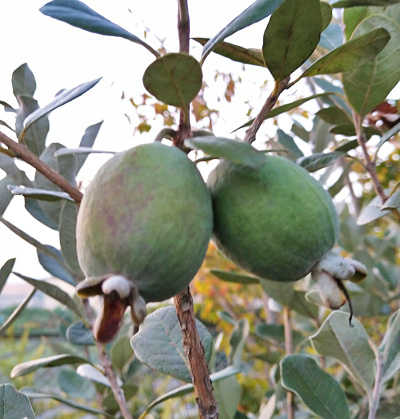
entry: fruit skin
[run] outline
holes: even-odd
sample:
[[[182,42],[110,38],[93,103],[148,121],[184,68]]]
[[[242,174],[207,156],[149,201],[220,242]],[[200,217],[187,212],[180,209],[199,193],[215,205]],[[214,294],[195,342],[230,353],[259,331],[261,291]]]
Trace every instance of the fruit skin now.
[[[268,156],[266,163],[258,170],[234,164],[224,160],[211,172],[207,182],[212,195],[214,216],[214,232],[213,239],[220,250],[241,268],[263,278],[282,282],[295,281],[307,275],[318,261],[335,245],[339,230],[339,219],[329,195],[316,180],[311,177],[306,170],[285,158],[278,156]]]
[[[81,204],[77,221],[77,250],[79,263],[87,279],[78,286],[78,294],[85,297],[102,293],[101,284],[109,275],[122,275],[135,284],[140,294],[147,302],[164,300],[175,295],[187,286],[198,270],[204,258],[212,231],[212,210],[210,194],[200,174],[182,150],[157,143],[138,145],[124,152],[117,154],[103,165],[88,187]]]

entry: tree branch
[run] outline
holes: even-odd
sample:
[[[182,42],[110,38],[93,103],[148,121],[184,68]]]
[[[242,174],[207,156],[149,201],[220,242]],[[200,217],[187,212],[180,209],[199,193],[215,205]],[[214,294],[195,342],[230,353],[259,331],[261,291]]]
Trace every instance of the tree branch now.
[[[283,311],[284,334],[285,338],[285,346],[286,354],[290,356],[293,352],[293,346],[292,333],[290,321],[290,310],[289,306],[284,306]],[[287,419],[294,419],[294,394],[288,390],[286,404],[287,408]]]
[[[214,419],[218,418],[218,408],[213,393],[212,383],[210,378],[207,364],[205,358],[204,349],[201,343],[196,326],[193,305],[193,300],[188,287],[187,289],[178,294],[174,299],[177,314],[181,328],[183,339],[183,346],[185,354],[189,362],[192,379],[196,395],[196,400],[199,410],[199,417],[202,419]]]
[[[25,146],[16,142],[0,131],[0,143],[4,144],[15,153],[15,157],[26,162],[33,167],[39,172],[62,190],[68,193],[77,203],[81,202],[83,195],[78,189],[74,187],[61,175],[49,166],[40,160],[37,156],[30,152],[28,148]]]
[[[255,140],[256,134],[269,113],[276,103],[282,91],[286,89],[288,85],[290,78],[288,77],[280,82],[276,82],[274,89],[270,96],[267,99],[264,105],[250,127],[246,132],[245,136],[244,141],[250,144]]]
[[[217,419],[219,415],[218,408],[213,392],[213,389],[203,348],[197,331],[193,306],[193,300],[189,288],[175,296],[174,301],[177,315],[180,325],[183,341],[183,348],[187,359],[189,363],[193,386],[194,386],[200,419]],[[180,48],[180,52],[189,53],[190,29],[190,24],[187,0],[178,0],[178,29]],[[191,135],[191,131],[189,113],[189,104],[185,109],[181,109],[178,129],[173,142],[176,147],[184,149],[184,140]]]

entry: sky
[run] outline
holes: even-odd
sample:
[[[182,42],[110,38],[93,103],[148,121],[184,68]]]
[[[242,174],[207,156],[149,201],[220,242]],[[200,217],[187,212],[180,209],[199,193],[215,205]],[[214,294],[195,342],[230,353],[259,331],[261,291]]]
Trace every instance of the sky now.
[[[2,40],[2,63],[0,67],[0,99],[17,106],[12,90],[11,80],[12,72],[23,63],[27,63],[35,75],[37,86],[35,97],[41,106],[51,102],[57,92],[65,88],[72,88],[84,82],[102,77],[101,82],[86,94],[50,114],[50,130],[47,142],[59,142],[69,148],[77,147],[86,127],[104,119],[95,147],[104,150],[120,151],[142,142],[150,142],[162,126],[160,122],[151,134],[133,135],[136,116],[128,99],[132,97],[137,101],[145,90],[142,83],[142,73],[155,58],[145,48],[126,40],[89,33],[43,15],[38,11],[47,1],[31,0],[1,0],[0,5],[0,36]],[[144,1],[130,0],[100,1],[86,0],[86,4],[107,18],[145,40],[156,49],[162,44],[170,53],[178,50],[176,1],[148,0]],[[244,100],[254,98],[254,107],[261,106],[268,92],[260,92],[260,87],[269,76],[267,70],[249,66],[243,83],[239,86],[231,105],[221,103],[218,98],[223,95],[226,84],[214,79],[216,72],[232,73],[241,71],[242,65],[212,54],[208,58],[203,66],[204,80],[210,87],[207,99],[209,106],[221,109],[221,116],[213,130],[216,135],[232,137],[230,132],[244,121],[248,107]],[[251,4],[251,0],[236,2],[221,0],[217,2],[209,0],[189,0],[189,10],[191,18],[191,37],[211,37]],[[37,278],[49,277],[37,262],[35,249],[9,231],[4,225],[0,224],[0,267],[9,259],[18,256],[15,271]],[[25,212],[23,197],[15,197],[4,215],[5,218],[43,243],[58,247],[58,233],[44,227]],[[229,41],[247,47],[261,48],[265,22],[252,26],[230,37]],[[96,154],[90,157],[79,175],[81,181],[89,181],[109,155]],[[192,41],[191,54],[200,59],[201,47]],[[14,126],[12,114],[6,114],[0,110],[0,118]],[[17,163],[32,178],[34,172],[22,162]],[[13,133],[2,127],[7,135],[13,138]],[[5,175],[0,169],[0,179]],[[122,92],[126,99],[121,101]]]

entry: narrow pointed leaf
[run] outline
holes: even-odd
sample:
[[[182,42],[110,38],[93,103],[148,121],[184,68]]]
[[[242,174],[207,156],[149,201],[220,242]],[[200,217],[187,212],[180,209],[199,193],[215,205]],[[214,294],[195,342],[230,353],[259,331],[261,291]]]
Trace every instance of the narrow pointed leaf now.
[[[393,377],[400,368],[400,353],[399,349],[400,345],[400,311],[397,311],[391,318],[389,321],[387,331],[384,339],[383,354],[383,359],[384,363],[383,368],[383,383],[387,382],[387,381]]]
[[[26,63],[20,66],[13,72],[12,77],[12,82],[13,92],[16,98],[22,95],[30,97],[34,97],[33,96],[36,90],[36,83],[35,78],[32,72]]]
[[[400,131],[400,122],[398,123],[384,134],[379,142],[379,143],[377,146],[377,150],[379,150],[381,146]]]
[[[388,6],[400,3],[400,0],[339,0],[341,1],[334,2],[331,6],[334,8],[346,8],[350,7],[369,6]]]
[[[247,284],[249,285],[254,284],[259,284],[260,280],[258,278],[233,272],[229,272],[215,269],[211,269],[211,273],[215,275],[218,278],[226,282],[236,283]]]
[[[272,15],[264,34],[263,49],[264,62],[276,81],[280,81],[287,77],[304,63],[312,54],[319,42],[322,25],[322,18],[320,4],[320,0],[286,0]]]
[[[344,111],[340,108],[336,106],[329,106],[331,107],[323,108],[316,113],[317,116],[326,122],[333,125],[340,125],[352,123],[352,120],[350,116]]]
[[[61,354],[48,357],[25,362],[17,365],[12,369],[10,376],[13,378],[26,375],[35,371],[41,368],[46,368],[55,367],[63,365],[80,364],[87,363],[87,360],[81,357],[73,355],[67,354]]]
[[[265,119],[268,119],[274,117],[298,107],[307,102],[311,100],[337,94],[336,92],[326,92],[307,97],[302,99],[297,100],[288,104],[277,107],[272,109],[266,117]],[[253,123],[254,119],[251,120],[242,125],[234,130],[233,132],[238,130],[249,126]]]
[[[261,50],[257,49],[250,49],[244,48],[230,43],[222,42],[216,46],[213,52],[237,62],[245,64],[249,64],[258,66],[265,67],[265,65],[262,54]],[[203,46],[209,41],[209,38],[192,38]]]
[[[143,363],[156,370],[172,376],[186,382],[191,382],[191,377],[188,362],[183,350],[182,337],[179,324],[174,307],[170,306],[159,309],[147,316],[141,325],[138,332],[131,338],[131,345],[137,358]],[[206,328],[200,321],[196,320],[196,324],[202,344],[204,348],[206,359],[209,363],[212,350],[212,338]]]
[[[60,244],[63,257],[66,263],[76,278],[84,279],[84,275],[80,267],[78,260],[76,246],[76,223],[78,211],[78,207],[75,203],[65,202],[65,203],[61,211],[60,218],[59,232],[60,236]]]
[[[43,151],[45,147],[46,138],[49,131],[49,121],[46,115],[28,128],[24,130],[24,122],[29,115],[31,115],[40,109],[37,101],[30,96],[20,95],[18,98],[19,107],[17,112],[16,125],[16,133],[19,138],[23,138],[23,140],[30,151],[38,157]]]
[[[37,289],[41,291],[50,297],[53,298],[63,305],[65,306],[75,313],[78,317],[83,318],[82,314],[79,308],[75,302],[66,292],[62,290],[58,287],[50,283],[43,281],[31,278],[21,274],[15,272],[14,274],[32,285]]]
[[[360,38],[369,34],[384,29],[374,29],[377,28],[384,28],[390,35],[390,39],[386,46],[378,55],[354,70],[343,75],[343,84],[345,92],[349,101],[355,110],[363,117],[381,103],[400,80],[400,24],[391,17],[377,14],[366,19],[358,25],[352,36],[358,36]]]
[[[278,140],[278,141],[281,145],[287,149],[290,154],[296,158],[303,157],[303,153],[299,148],[292,137],[284,132],[283,130],[279,129],[277,130]]]
[[[41,392],[31,388],[26,387],[21,390],[22,393],[32,399],[51,399],[76,409],[96,415],[104,416],[110,418],[114,418],[114,416],[107,413],[103,411],[92,408],[91,407],[74,402],[69,399],[64,398],[54,394]]]
[[[216,157],[227,159],[233,163],[251,167],[257,169],[261,167],[265,164],[267,158],[264,153],[257,150],[247,143],[241,141],[229,139],[221,137],[207,136],[203,136],[199,137],[193,137],[185,140],[185,144],[187,147],[201,150],[206,154]]]
[[[308,356],[302,355],[288,355],[280,361],[282,385],[287,389],[295,393],[303,402],[307,407],[319,416],[325,419],[350,419],[350,415],[345,395],[338,382],[332,376],[321,369],[317,364],[315,360]]]
[[[56,151],[55,156],[58,157],[70,155],[73,155],[82,156],[94,153],[105,154],[113,154],[117,153],[115,151],[103,150],[96,150],[90,147],[77,147],[79,148],[72,149],[66,148],[62,148]]]
[[[381,210],[392,209],[396,209],[400,208],[400,190],[398,190],[389,197],[385,202],[381,208],[383,209]]]
[[[364,388],[367,392],[371,391],[372,386],[375,374],[375,355],[368,343],[368,336],[363,326],[357,319],[353,319],[353,328],[349,324],[349,317],[348,313],[337,311],[330,314],[328,318],[323,323],[318,332],[309,338],[314,348],[320,355],[332,357],[339,361]]]
[[[183,108],[195,98],[201,88],[202,82],[202,71],[199,62],[193,57],[187,54],[181,53],[170,53],[154,61],[146,70],[143,76],[143,82],[146,89],[159,100],[167,104]]]
[[[147,407],[145,411],[141,416],[142,419],[151,409],[167,400],[174,398],[181,397],[184,395],[191,393],[194,389],[193,384],[186,384],[161,396],[155,400]],[[210,375],[210,380],[214,383],[240,373],[242,371],[236,367],[232,366],[228,366],[228,367],[222,370],[217,372]]]
[[[51,191],[42,189],[13,185],[9,185],[8,188],[13,195],[21,195],[30,198],[52,202],[62,200],[67,200],[73,202],[75,201],[67,193],[59,191]]]
[[[92,381],[96,383],[99,383],[103,385],[111,388],[111,385],[107,377],[97,368],[91,364],[87,363],[82,363],[84,364],[79,365],[76,371],[79,375]],[[122,381],[118,378],[117,377],[117,382],[119,386],[122,386]]]
[[[297,159],[297,164],[303,167],[310,172],[314,172],[334,163],[337,160],[341,158],[347,154],[339,151],[327,153],[316,153],[310,156],[304,157]]]
[[[88,127],[87,127],[79,145],[80,148],[85,147],[93,147],[94,144],[104,121],[101,121]],[[85,162],[87,158],[87,155],[81,155],[76,157],[78,162],[77,167],[77,172],[78,172]]]
[[[23,312],[30,301],[36,292],[36,289],[33,289],[29,295],[18,305],[12,313],[0,326],[0,336],[12,325]]]
[[[38,258],[39,262],[43,268],[53,276],[62,280],[74,286],[76,285],[76,282],[64,260],[61,251],[49,245],[45,245],[48,251],[47,253],[43,253],[38,250]]]
[[[0,418],[3,419],[15,419],[13,418],[35,419],[35,415],[30,402],[29,398],[25,395],[17,391],[13,385],[7,383],[0,385]]]
[[[155,55],[158,56],[159,54],[145,42],[136,36],[114,23],[110,21],[83,3],[77,0],[54,0],[44,5],[40,10],[43,14],[84,30],[102,35],[120,37],[139,44],[143,46]]]
[[[364,225],[371,222],[383,217],[386,215],[390,214],[390,211],[382,209],[382,202],[381,197],[377,196],[371,200],[361,211],[357,219],[357,225]]]
[[[249,333],[250,328],[248,320],[245,317],[236,322],[235,326],[230,336],[230,340],[229,341],[231,349],[230,351],[229,360],[230,364],[239,369],[242,362],[242,357],[244,346],[247,340]]]
[[[12,259],[7,260],[4,264],[0,269],[0,295],[8,278],[11,273],[15,263],[16,259],[12,257]]]
[[[44,116],[48,114],[54,110],[77,98],[91,89],[102,79],[100,78],[84,83],[71,89],[65,90],[58,94],[52,102],[47,105],[43,107],[38,109],[29,115],[24,121],[23,125],[25,131],[34,123]]]
[[[379,52],[383,49],[390,39],[389,33],[384,28],[380,28],[366,34],[353,39],[319,59],[304,72],[301,77],[309,77],[324,74],[334,74],[348,71],[360,66],[374,59]]]
[[[205,44],[202,54],[202,62],[206,58],[209,53],[220,43],[226,39],[226,38],[235,33],[262,20],[270,15],[279,7],[283,0],[256,0],[255,2],[234,19],[214,37]]]

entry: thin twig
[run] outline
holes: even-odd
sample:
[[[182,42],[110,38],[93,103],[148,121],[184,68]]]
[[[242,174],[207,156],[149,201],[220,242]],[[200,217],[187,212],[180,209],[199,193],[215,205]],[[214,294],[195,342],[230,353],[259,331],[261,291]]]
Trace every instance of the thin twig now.
[[[268,114],[274,106],[279,97],[283,90],[285,90],[288,86],[289,81],[289,77],[280,82],[276,82],[273,92],[271,94],[267,99],[264,105],[250,127],[246,132],[245,136],[244,141],[250,144],[255,140],[256,134],[263,122],[266,118]]]
[[[83,196],[81,192],[70,184],[66,179],[53,169],[42,161],[25,146],[16,142],[0,131],[0,143],[4,144],[15,153],[15,157],[26,162],[33,167],[40,173],[61,189],[69,194],[77,203],[81,202]]]
[[[185,354],[189,362],[192,379],[196,395],[196,400],[199,410],[199,417],[202,419],[218,419],[218,408],[213,393],[212,383],[210,378],[207,364],[205,358],[204,349],[201,343],[196,326],[193,305],[193,300],[190,293],[189,288],[178,294],[174,299],[177,314],[181,328],[183,339],[183,346]]]
[[[369,174],[375,190],[378,196],[381,198],[382,204],[388,199],[383,189],[381,184],[378,179],[376,171],[376,167],[374,163],[370,158],[366,144],[366,140],[362,128],[362,121],[360,116],[353,110],[353,119],[357,137],[357,141],[360,146],[362,150],[365,162],[365,167]]]
[[[377,411],[379,407],[380,395],[382,382],[383,366],[383,359],[381,354],[378,349],[375,345],[371,345],[375,353],[376,358],[376,362],[377,368],[376,368],[374,388],[373,390],[372,397],[369,401],[369,412],[368,419],[375,419]]]
[[[293,354],[293,344],[291,327],[290,320],[290,310],[289,306],[284,306],[283,311],[284,334],[285,338],[285,348],[287,356]],[[294,419],[294,394],[288,390],[287,395],[287,419]]]
[[[105,376],[106,376],[109,382],[115,398],[118,404],[124,419],[133,419],[133,418],[128,409],[126,402],[124,393],[122,389],[119,385],[110,360],[107,354],[105,349],[105,345],[100,343],[95,340],[97,350],[100,361],[104,369]],[[84,307],[87,318],[88,318],[91,329],[93,329],[94,320],[93,320],[92,309],[87,299],[84,299],[83,302]]]

